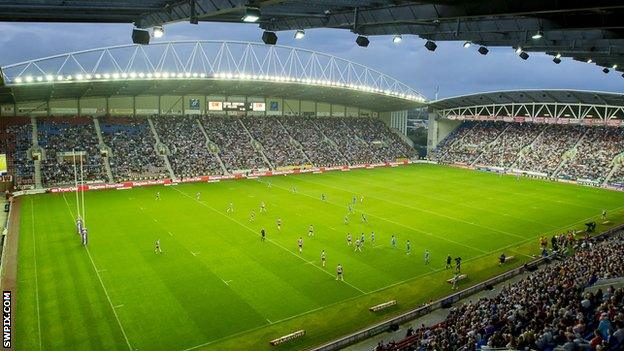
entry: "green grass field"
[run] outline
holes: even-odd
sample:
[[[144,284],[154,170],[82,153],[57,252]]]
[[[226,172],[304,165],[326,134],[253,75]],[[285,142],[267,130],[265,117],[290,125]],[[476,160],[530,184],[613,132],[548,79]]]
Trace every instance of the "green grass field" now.
[[[86,251],[75,232],[76,203],[74,194],[51,194],[23,197],[21,205],[17,299],[14,343],[17,350],[186,350],[190,349],[241,350],[289,350],[309,348],[452,292],[445,280],[453,275],[443,267],[447,253],[464,258],[463,271],[470,275],[463,288],[527,261],[538,249],[537,237],[581,225],[607,208],[613,223],[623,222],[624,194],[600,189],[489,174],[433,165],[417,165],[402,167],[277,177],[261,179],[85,193],[90,243]],[[307,329],[305,338],[273,348],[267,341],[299,329]],[[346,232],[367,234],[363,252],[356,252],[346,244]],[[398,305],[382,313],[370,313],[367,307],[396,298]],[[363,204],[358,201],[349,225],[342,223],[353,195],[364,195]],[[501,269],[495,262],[501,250],[520,259]],[[340,262],[345,268],[345,282],[335,281],[335,267]],[[160,255],[153,252],[155,239],[160,239],[164,253]],[[320,250],[326,249],[328,267],[321,268]],[[431,265],[423,264],[424,248],[431,250]],[[398,236],[398,247],[394,250],[389,243],[392,233]],[[259,231],[264,226],[269,240],[261,243]],[[303,254],[298,253],[297,238],[304,237]],[[260,201],[266,202],[268,212],[258,214]],[[314,238],[306,236],[310,223],[316,228]],[[413,253],[407,256],[404,245],[409,238]],[[281,232],[276,231],[276,218],[284,220]],[[360,212],[367,213],[368,223],[360,224]],[[225,213],[230,201],[236,206],[233,214]],[[254,223],[248,220],[252,208],[258,213]],[[371,230],[377,235],[375,245],[370,242]],[[161,192],[161,201],[155,200],[155,191]],[[200,191],[200,202],[193,196]],[[319,200],[323,192],[328,200]]]

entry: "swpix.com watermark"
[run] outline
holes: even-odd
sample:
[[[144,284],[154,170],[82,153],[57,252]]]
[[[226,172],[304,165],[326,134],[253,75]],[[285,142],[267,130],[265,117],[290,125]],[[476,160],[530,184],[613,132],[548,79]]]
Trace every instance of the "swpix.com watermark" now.
[[[11,348],[12,344],[12,320],[11,316],[12,310],[11,291],[3,291],[2,314],[3,312],[3,348]]]

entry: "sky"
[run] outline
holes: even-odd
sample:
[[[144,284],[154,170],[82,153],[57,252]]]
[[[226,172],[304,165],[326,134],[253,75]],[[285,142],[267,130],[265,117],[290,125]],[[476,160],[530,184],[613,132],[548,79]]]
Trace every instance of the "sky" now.
[[[624,92],[624,78],[617,72],[604,74],[601,67],[568,59],[555,66],[551,56],[532,52],[529,59],[525,61],[519,58],[512,48],[490,48],[489,55],[483,56],[477,53],[477,47],[463,48],[462,42],[439,42],[436,52],[430,52],[423,47],[425,41],[415,36],[403,36],[403,41],[400,45],[393,44],[390,36],[371,37],[369,48],[360,48],[355,43],[355,35],[346,30],[317,29],[307,30],[304,40],[294,40],[292,31],[278,32],[278,44],[294,46],[330,54],[368,66],[394,77],[410,86],[430,99],[440,98],[489,91],[523,89],[573,89]],[[105,46],[131,44],[131,24],[62,24],[0,23],[0,66],[51,55]],[[165,35],[160,41],[185,40],[224,40],[261,41],[262,30],[254,24],[236,24],[202,23],[196,25],[178,23],[165,26]]]

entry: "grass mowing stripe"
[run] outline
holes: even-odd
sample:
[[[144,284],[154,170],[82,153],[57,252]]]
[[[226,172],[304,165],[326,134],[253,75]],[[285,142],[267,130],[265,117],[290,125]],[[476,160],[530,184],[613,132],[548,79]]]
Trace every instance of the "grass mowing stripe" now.
[[[446,218],[455,221],[478,227],[506,235],[512,236],[523,239],[527,236],[521,235],[479,224],[451,216],[446,215],[425,209],[389,200],[367,194],[367,198],[372,198],[380,201],[411,209],[420,211],[431,214],[435,216]],[[332,186],[325,184],[297,178],[299,181],[306,182],[330,188],[353,194],[353,192],[347,189]]]
[[[421,193],[416,194],[412,193],[408,195],[421,197],[430,200],[442,202],[479,211],[488,212],[496,215],[500,215],[500,213],[485,208],[474,206],[468,205],[467,203],[458,201],[451,201],[447,200],[437,197],[428,196]],[[405,189],[397,189],[393,187],[382,186],[372,182],[365,181],[358,179],[352,179],[351,181],[357,182],[363,184],[380,188],[389,191],[400,193],[401,195],[405,195]],[[507,214],[503,214],[508,217],[527,222],[529,222],[550,227],[554,229],[558,227],[548,223],[538,222],[527,218],[523,218]],[[485,196],[479,197],[484,198]],[[472,199],[474,202],[474,197]]]
[[[564,203],[572,206],[599,211],[600,208],[591,207],[578,204],[566,201],[558,200],[554,200],[549,198],[543,197],[537,197],[533,195],[529,194],[522,193],[516,192],[510,192],[493,188],[489,186],[478,186],[471,182],[470,186],[485,189],[496,192],[506,195],[512,194],[531,198],[537,201],[547,201],[559,204]],[[460,181],[456,181],[445,179],[445,183],[453,183],[462,186],[466,186],[467,184]],[[435,182],[439,182],[439,179],[427,177],[421,177]],[[451,168],[450,166],[447,167]]]
[[[466,248],[483,253],[487,253],[486,251],[460,243],[450,239],[442,237],[439,237],[432,233],[403,224],[381,216],[376,215],[369,212],[360,211],[360,212],[393,224],[399,226],[409,229],[413,231],[421,233],[426,235],[432,237],[455,244],[455,245],[462,246]],[[315,199],[319,201],[323,201],[326,203],[332,204],[338,207],[343,207],[336,203],[326,200],[320,200],[313,196],[297,191],[296,194],[308,197]],[[290,191],[290,190],[282,186],[271,184],[274,186],[286,191]],[[258,182],[264,183],[264,181],[257,179]],[[294,179],[299,178],[297,177],[293,177]]]
[[[85,247],[88,256],[99,281],[107,299],[112,311],[119,326],[123,335],[129,350],[131,351],[133,350],[124,328],[117,314],[115,307],[112,302],[110,297],[97,268],[89,251],[88,247]],[[72,223],[75,219],[75,218],[64,193],[62,194],[63,198],[66,204],[71,218],[72,218]]]
[[[254,234],[257,233],[253,229],[237,220],[228,216],[220,211],[193,197],[175,188],[172,188],[176,191],[180,193],[184,196],[198,203],[199,203],[224,217],[229,219]],[[271,239],[267,239],[265,240],[284,250],[307,263],[314,263],[303,258],[299,255],[280,244]],[[344,283],[358,291],[363,294],[366,294],[365,291],[346,281]],[[320,271],[333,277],[333,275],[325,270],[313,264],[311,265],[316,268]]]
[[[35,224],[34,205],[32,197],[30,200],[31,206],[31,215],[32,229],[31,229],[33,240],[33,252],[34,254],[33,258],[34,262],[35,280],[36,309],[37,313],[38,338],[39,348],[41,351],[42,347],[41,322],[40,313],[40,305],[39,296],[38,279],[37,262],[36,245]]]

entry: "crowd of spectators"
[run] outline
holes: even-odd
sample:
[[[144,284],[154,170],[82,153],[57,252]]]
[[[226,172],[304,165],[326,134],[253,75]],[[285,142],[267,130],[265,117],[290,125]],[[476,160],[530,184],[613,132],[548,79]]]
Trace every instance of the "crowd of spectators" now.
[[[517,350],[563,350],[567,351],[596,350],[624,350],[624,288],[617,289],[612,286],[592,290],[588,289],[599,280],[624,277],[624,237],[620,234],[610,239],[594,242],[584,240],[575,244],[575,251],[571,256],[561,257],[550,264],[530,274],[518,282],[504,287],[496,296],[468,302],[453,308],[443,322],[430,327],[422,326],[417,329],[410,328],[404,340],[387,344],[380,343],[375,350],[474,350],[484,347]]]
[[[19,119],[11,121],[6,117],[2,119],[1,152],[6,154],[7,158],[7,170],[14,178],[15,184],[19,187],[29,187],[34,185],[34,164],[31,157],[28,155],[28,151],[32,146],[32,126],[28,123],[23,123],[24,119]],[[25,120],[27,122],[31,121]]]
[[[484,121],[478,122],[472,121],[468,121],[463,123],[459,132],[450,134],[449,137],[454,139],[447,142],[437,149],[435,159],[441,162],[448,163],[457,163],[470,165],[476,161],[489,144],[495,141],[498,137],[509,125],[503,122],[492,122]]]
[[[612,167],[612,162],[615,157],[624,150],[624,129],[611,127],[599,126],[601,127],[589,127],[586,134],[579,144],[575,157],[566,163],[559,173],[557,177],[572,179],[588,179],[600,182],[604,181]]]
[[[162,179],[170,176],[166,166],[166,154],[174,174],[179,177],[190,177],[223,173],[219,158],[228,172],[260,170],[274,167],[297,166],[327,166],[383,162],[412,157],[416,152],[380,120],[372,118],[348,118],[304,116],[213,116],[154,116],[152,121],[161,145],[153,134],[147,117],[103,117],[98,119],[103,143],[98,140],[96,125],[91,117],[55,118],[43,118],[38,121],[38,141],[46,156],[41,165],[44,185],[67,184],[74,182],[73,160],[74,152],[82,157],[86,180],[94,182],[107,180],[107,160],[115,182],[136,179]],[[2,127],[11,137],[10,159],[14,161],[14,175],[22,184],[34,183],[34,165],[27,151],[32,146],[31,126],[28,120],[21,119],[23,123]]]
[[[279,121],[277,117],[267,116],[260,117],[254,116],[249,116],[240,118],[249,131],[253,138],[261,144],[265,155],[275,167],[294,166],[299,166],[309,164],[302,150],[295,144],[291,140],[290,136]]]
[[[80,163],[82,157],[83,180],[92,182],[106,180],[106,175],[102,158],[98,145],[97,137],[92,119],[79,117],[67,118],[50,117],[37,120],[37,129],[39,146],[45,151],[45,158],[41,163],[42,181],[44,185],[61,184],[70,184],[75,181],[74,162],[74,152],[76,155],[76,164]]]
[[[550,125],[536,140],[530,152],[522,157],[519,161],[516,168],[524,170],[548,174],[552,176],[563,160],[563,156],[565,152],[573,148],[574,146],[586,131],[586,127],[575,125]]]
[[[116,181],[121,181],[133,179],[158,178],[164,178],[168,176],[163,157],[156,150],[156,141],[151,133],[147,118],[141,118],[111,117],[109,118],[100,119],[101,130],[104,143],[111,149],[112,155],[109,156],[110,165],[113,176]]]
[[[237,170],[253,170],[269,168],[256,148],[252,145],[252,141],[239,118],[234,116],[208,116],[206,117],[201,117],[201,122],[211,142],[217,145],[219,149],[219,155],[227,170],[230,172]]]
[[[284,116],[279,118],[282,124],[289,134],[302,145],[304,151],[310,161],[317,166],[326,166],[343,165],[348,163],[338,150],[335,145],[322,134],[318,128],[315,122],[316,117],[294,117]]]
[[[168,158],[171,166],[176,176],[185,178],[197,176],[208,175],[221,174],[222,170],[215,155],[208,149],[206,139],[199,126],[196,117],[190,116],[178,117],[164,116],[166,117],[152,118],[161,142],[165,144],[169,150]]]
[[[348,127],[344,118],[334,117],[329,117],[325,118],[318,118],[315,122],[324,135],[331,139],[338,147],[339,150],[346,160],[351,164],[362,164],[372,162],[378,162],[370,145],[356,135],[351,128]]]
[[[398,135],[391,131],[388,126],[378,119],[362,117],[356,118],[348,118],[344,119],[345,124],[350,128],[359,139],[364,141],[372,151],[374,159],[378,161],[395,161],[400,158],[408,158],[415,155],[415,150],[400,139]]]
[[[439,162],[460,164],[494,166],[542,173],[548,176],[574,180],[587,180],[602,183],[613,168],[616,157],[624,151],[624,129],[604,126],[560,125],[548,125],[528,123],[512,123],[493,121],[465,121],[442,141],[431,154],[429,158]],[[624,182],[624,166],[613,174],[612,182]]]
[[[497,139],[481,156],[476,162],[479,163],[507,168],[512,166],[518,159],[521,150],[532,143],[545,127],[544,125],[531,123],[511,123],[505,131],[503,137]]]

